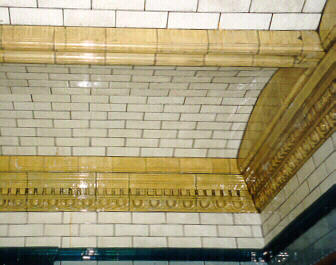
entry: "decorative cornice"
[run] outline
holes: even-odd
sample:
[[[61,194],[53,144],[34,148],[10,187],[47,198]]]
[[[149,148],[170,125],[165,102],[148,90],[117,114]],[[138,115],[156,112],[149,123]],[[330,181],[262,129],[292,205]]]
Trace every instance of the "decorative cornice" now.
[[[318,148],[336,129],[336,83],[333,83],[322,97],[315,104],[313,108],[311,108],[303,122],[301,122],[276,154],[269,162],[269,167],[261,173],[253,184],[249,186],[257,208],[262,210],[266,205],[283,187],[304,163]],[[250,182],[247,176],[246,181]],[[267,178],[267,176],[272,176],[271,178]]]
[[[334,46],[300,89],[290,101],[288,108],[278,111],[276,118],[272,122],[274,125],[271,130],[264,129],[268,134],[266,138],[260,134],[260,139],[264,139],[260,149],[256,149],[252,155],[253,159],[247,161],[243,159],[239,160],[240,165],[249,190],[258,210],[262,210],[276,195],[304,163],[318,148],[336,129],[336,87],[335,83],[336,77],[336,47]],[[253,113],[250,121],[253,120]],[[257,102],[257,106],[262,102]]]
[[[251,30],[241,31],[219,30],[188,30],[154,29],[104,28],[74,27],[30,26],[17,26],[1,25],[0,30],[0,62],[15,63],[81,64],[122,65],[172,65],[195,66],[247,66],[270,67],[314,67],[324,55],[318,34],[312,31],[259,31]]]
[[[198,159],[158,158],[88,157],[46,157],[15,156],[11,157],[0,157],[1,172],[0,177],[0,211],[141,211],[172,211],[195,212],[256,212],[254,204],[247,190],[247,186],[242,176],[237,174],[236,160],[232,159]]]

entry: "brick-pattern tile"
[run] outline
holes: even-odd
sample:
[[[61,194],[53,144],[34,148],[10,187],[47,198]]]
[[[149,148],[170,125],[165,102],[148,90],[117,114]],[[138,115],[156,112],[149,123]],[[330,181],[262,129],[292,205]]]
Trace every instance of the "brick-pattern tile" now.
[[[122,67],[118,66],[30,65],[0,64],[0,127],[2,150],[3,155],[69,155],[171,157],[236,157],[246,124],[259,93],[276,69],[212,67],[146,67],[136,66]]]
[[[231,1],[228,5],[227,1],[201,0],[187,0],[183,1],[173,0],[168,1],[162,0],[133,0],[129,1],[107,0],[74,0],[70,1],[62,0],[55,1],[43,0],[4,0],[0,8],[0,24],[72,26],[113,27],[167,28],[196,29],[250,29],[299,30],[303,29],[316,30],[325,4],[327,0],[293,0],[287,1],[267,0],[243,0]],[[72,67],[70,73],[81,73],[78,67]],[[105,71],[96,70],[90,72],[99,74]]]
[[[235,214],[237,224],[239,223],[252,222],[260,224],[260,217],[261,219],[263,232],[266,244],[276,236],[291,222],[336,183],[336,168],[335,164],[336,152],[336,141],[332,141],[336,136],[335,132],[330,138],[325,141],[313,155],[298,171],[296,175],[290,180],[276,197],[270,203],[263,211],[260,216],[254,216],[245,217]],[[252,243],[248,241],[240,241],[239,245],[242,247]],[[256,228],[252,228],[253,233],[259,234]]]

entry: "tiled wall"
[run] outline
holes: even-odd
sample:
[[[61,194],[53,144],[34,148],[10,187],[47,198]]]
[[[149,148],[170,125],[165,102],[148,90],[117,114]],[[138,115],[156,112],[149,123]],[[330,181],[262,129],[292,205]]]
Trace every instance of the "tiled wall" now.
[[[154,157],[212,157],[235,158],[250,114],[260,92],[276,70],[272,68],[224,67],[191,67],[81,66],[0,64],[0,143],[2,155],[41,155],[131,156]]]
[[[69,1],[59,0],[1,0],[0,5],[0,24],[76,26],[123,27],[164,28],[207,29],[244,29],[299,30],[313,30],[317,29],[326,0],[233,0],[168,0],[132,0],[128,1],[108,0],[73,0]]]
[[[263,223],[263,230],[266,244],[282,231],[285,227],[322,195],[333,185],[336,184],[336,133],[334,133],[313,155],[301,168],[297,173],[265,209],[261,214],[261,218]]]
[[[17,212],[15,213],[0,213],[0,247],[45,246],[53,246],[66,248],[73,247],[129,247],[156,248],[160,247],[193,248],[262,248],[264,243],[262,236],[260,214],[199,213],[189,213],[159,212],[153,213],[131,212],[58,212],[54,213],[42,212]]]

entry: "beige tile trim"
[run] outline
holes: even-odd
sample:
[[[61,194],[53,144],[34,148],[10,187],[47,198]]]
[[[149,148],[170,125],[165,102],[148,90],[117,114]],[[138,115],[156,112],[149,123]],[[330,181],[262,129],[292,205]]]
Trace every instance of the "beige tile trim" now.
[[[291,92],[285,99],[284,108],[279,110],[277,114],[269,125],[261,134],[258,138],[260,141],[253,142],[253,150],[244,158],[240,157],[239,162],[239,166],[246,181],[250,192],[256,204],[257,210],[262,210],[276,195],[291,178],[303,164],[314,152],[336,129],[336,88],[335,84],[336,76],[336,45],[334,45],[314,71],[310,71],[310,76],[305,76],[305,82],[299,79],[296,83]],[[257,106],[263,103],[257,101]],[[253,120],[254,111],[250,120]]]
[[[219,30],[188,30],[154,29],[108,28],[73,27],[33,26],[19,26],[1,25],[0,29],[1,37],[0,62],[17,63],[81,64],[124,65],[173,65],[196,66],[252,66],[275,67],[311,67],[316,65],[324,54],[318,34],[313,31],[257,31],[253,30],[241,31]]]
[[[326,5],[324,9],[323,16],[322,16],[319,28],[319,32],[322,44],[325,49],[328,50],[336,40],[336,18],[335,20],[336,14],[336,1],[332,0],[328,0]]]
[[[90,157],[32,157],[0,157],[1,172],[0,177],[0,211],[157,211],[190,212],[256,212],[254,205],[242,175],[232,173],[236,170],[234,159],[228,161],[208,159],[173,159],[169,158],[151,159],[146,158]]]

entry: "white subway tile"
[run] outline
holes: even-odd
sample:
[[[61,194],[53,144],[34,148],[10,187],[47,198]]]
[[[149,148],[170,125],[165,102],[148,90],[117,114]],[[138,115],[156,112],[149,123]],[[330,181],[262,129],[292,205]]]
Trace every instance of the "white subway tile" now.
[[[222,99],[223,98],[213,97],[187,97],[185,103],[186,104],[212,104],[217,105],[221,103]]]
[[[146,157],[172,157],[174,149],[172,148],[141,148],[141,153],[140,151],[141,156]]]
[[[53,110],[62,111],[88,111],[89,109],[89,104],[87,103],[54,103],[53,101],[52,106]],[[41,104],[40,102],[39,105]],[[48,104],[50,104],[49,102]]]
[[[173,213],[167,212],[167,223],[170,224],[199,224],[200,222],[198,213]]]
[[[91,141],[91,145],[94,146],[124,146],[125,139],[123,138],[92,138]]]
[[[103,248],[109,248],[114,247],[118,248],[125,247],[132,247],[132,237],[98,237],[98,247]]]
[[[23,225],[9,225],[9,236],[42,236],[43,234],[43,224],[27,224]]]
[[[326,0],[306,0],[306,3],[305,1],[303,12],[311,13],[313,12],[318,13],[322,12],[324,7],[326,3]]]
[[[27,218],[28,214],[25,212],[1,212],[0,224],[23,224],[27,223]]]
[[[163,121],[162,124],[162,129],[195,129],[196,127],[196,122],[185,122],[181,121],[177,122],[173,121]]]
[[[63,19],[62,10],[60,9],[50,9],[30,8],[10,8],[10,12],[11,22],[12,24],[23,25],[43,25],[62,26],[63,24]]]
[[[103,128],[101,129],[110,128],[124,128],[125,126],[125,121],[121,120],[97,121],[91,120],[90,123],[90,127],[93,128]]]
[[[19,138],[17,137],[6,137],[0,136],[0,144],[1,146],[6,145],[14,145],[18,146],[19,144],[19,140],[18,142]],[[21,144],[23,145],[22,142]]]
[[[143,138],[176,138],[177,132],[176,130],[144,130],[143,134]]]
[[[52,225],[48,224],[46,225],[45,226],[45,230],[44,234],[47,236],[78,236],[79,234],[79,225],[75,224],[68,225]]]
[[[28,223],[62,223],[62,214],[61,212],[55,213],[36,212],[28,212]]]
[[[321,194],[322,194],[329,190],[336,182],[336,171],[335,171],[327,177],[320,185],[319,187],[321,192]]]
[[[157,224],[164,223],[166,222],[165,217],[165,213],[159,213],[141,212],[134,212],[133,211],[132,216],[133,223],[144,224]]]
[[[1,2],[1,6],[16,7],[36,7],[37,5],[36,0],[2,0]]]
[[[222,13],[220,19],[219,29],[241,30],[256,29],[261,30],[265,30],[269,29],[269,27],[271,20],[272,15],[270,14],[245,13]]]
[[[251,10],[249,11],[254,12],[281,12],[285,13],[294,12],[301,12],[304,2],[304,0],[298,0],[282,1],[280,2],[276,0],[252,0]]]
[[[209,129],[216,130],[229,130],[231,128],[232,124],[233,123],[217,122],[198,122],[197,125],[197,129],[201,129],[202,130],[206,129],[209,130]]]
[[[62,248],[77,248],[75,247],[84,248],[88,248],[93,247],[93,248],[97,246],[96,241],[96,237],[63,237],[62,240]]]
[[[202,224],[233,224],[233,215],[228,213],[200,213],[201,223]]]
[[[331,154],[334,150],[333,144],[331,138],[329,138],[323,143],[313,155],[314,164],[318,166],[319,165]]]
[[[48,120],[30,119],[19,119],[18,121],[17,119],[18,127],[31,127],[29,128],[36,127],[53,127],[52,120]],[[1,120],[0,123],[1,125]],[[11,126],[6,126],[9,127]]]
[[[84,225],[80,225],[80,236],[113,236],[114,234],[114,225],[112,224],[82,224]]]
[[[105,156],[106,150],[106,148],[104,147],[73,147],[73,155],[76,156],[76,155],[81,156]]]
[[[184,228],[184,233],[186,237],[193,236],[217,236],[217,230],[216,225],[185,225]]]
[[[136,147],[108,147],[107,150],[107,156],[139,156],[140,152],[140,148]]]
[[[328,175],[325,165],[326,164],[322,164],[308,177],[307,181],[309,186],[310,191],[313,191]],[[334,162],[335,164],[335,161]]]
[[[319,24],[321,16],[321,14],[305,14],[300,13],[296,14],[274,14],[272,20],[271,26],[270,30],[316,30]]]
[[[310,157],[298,171],[297,174],[298,179],[301,185],[301,183],[315,170],[315,166],[312,156],[311,159]]]
[[[89,128],[91,129],[73,129],[73,137],[106,137],[107,135],[107,129],[95,129]],[[60,135],[61,137],[64,136],[72,136],[70,135]],[[60,130],[66,130],[64,129],[57,129]]]
[[[96,223],[97,213],[93,212],[64,212],[63,223],[81,223],[79,224],[88,223]]]
[[[41,146],[38,146],[38,155],[45,155],[52,156],[56,155],[65,156],[69,156],[71,155],[71,151],[70,147],[53,147],[49,146],[45,147]]]
[[[166,27],[167,19],[167,12],[152,12],[130,11],[117,11],[116,14],[116,26],[119,27],[125,27],[148,28],[164,28]]]
[[[231,0],[199,0],[198,10],[196,11],[201,12],[248,12],[250,6],[251,0],[229,1]]]
[[[260,214],[248,213],[243,213],[241,214],[233,214],[234,216],[234,223],[237,224],[244,224],[248,225],[255,224],[261,224]]]
[[[237,238],[238,249],[239,248],[249,248],[260,249],[264,247],[264,239],[262,238]]]
[[[162,0],[147,0],[146,3],[145,9],[147,10],[162,11],[196,11],[197,5],[197,0],[186,0],[182,1],[176,0],[168,0],[170,1]]]
[[[183,226],[181,225],[170,225],[164,224],[166,225],[150,225],[150,235],[153,236],[183,236]]]
[[[238,225],[232,226],[226,226],[220,225],[219,227],[218,225],[219,236],[226,237],[252,237],[252,234],[251,227],[246,225],[244,226],[236,226]]]
[[[198,131],[200,130],[180,130],[178,133],[178,138],[184,138],[188,139],[193,138],[210,138],[212,133],[212,131],[206,130]]]
[[[101,212],[99,213],[98,214],[98,223],[109,223],[113,224],[116,223],[131,223],[131,213],[129,212]]]
[[[51,104],[48,102],[14,102],[14,109],[19,110],[51,110]]]
[[[325,162],[325,166],[328,174],[330,174],[334,171],[336,170],[336,162],[335,164],[336,158],[336,152],[335,152],[329,156]]]
[[[26,240],[25,247],[61,247],[61,237],[26,237]]]
[[[115,111],[117,112],[122,111],[126,111],[126,104],[99,104],[91,103],[90,106],[90,111],[110,111],[114,112]]]
[[[187,148],[191,148],[192,146],[193,141],[192,140],[182,139],[161,139],[160,142],[160,147],[176,147]]]
[[[0,119],[0,127],[17,127],[16,124],[16,120],[12,119]],[[34,126],[19,126],[21,125],[20,123],[18,127],[36,127]]]
[[[205,149],[177,149],[179,148],[175,149],[175,156],[178,157],[206,157],[207,150]]]
[[[219,15],[220,14],[210,13],[177,13],[171,12],[170,14],[169,12],[168,24],[168,28],[187,29],[216,29],[218,25]]]
[[[202,247],[205,248],[237,248],[236,239],[234,238],[219,238],[209,237],[205,237],[203,238],[202,239]]]
[[[52,111],[34,111],[34,118],[37,119],[70,119],[70,112]]]
[[[117,236],[148,236],[148,227],[147,225],[143,225],[125,224],[116,224],[115,227],[115,232]]]
[[[194,105],[165,105],[164,108],[164,112],[172,112],[176,113],[180,112],[185,113],[198,113],[200,110],[201,105],[196,105],[192,104]]]
[[[124,137],[137,138],[141,137],[142,132],[141,130],[131,129],[109,129],[109,137]],[[153,138],[155,137],[151,137],[149,138]]]
[[[126,128],[135,129],[160,129],[160,121],[126,121]]]
[[[183,121],[214,121],[216,116],[216,114],[186,114],[182,113],[181,116],[180,120]]]
[[[160,248],[167,247],[167,241],[165,237],[134,237],[133,240],[133,247],[144,248]]]
[[[201,248],[201,238],[199,237],[168,237],[168,247],[175,248]]]
[[[36,134],[36,132],[34,128],[1,128],[1,135],[6,136],[35,136]]]
[[[27,118],[25,119],[33,118],[33,112],[31,111],[13,111],[1,110],[0,113],[0,118]]]
[[[64,25],[67,26],[83,26],[104,27],[114,27],[115,25],[115,11],[107,10],[69,10],[65,9],[64,12]]]
[[[64,0],[51,1],[49,0],[37,0],[38,2],[38,7],[41,8],[49,7],[50,8],[72,8],[85,9],[89,9],[91,6],[90,0],[70,0],[72,1]]]
[[[104,9],[123,10],[144,10],[144,6],[145,6],[144,0],[131,0],[127,1],[111,0],[93,0],[92,3],[92,8],[97,9]]]
[[[47,128],[38,128],[37,131],[37,135],[39,136],[46,137],[44,136],[48,137],[52,136],[57,137],[71,137],[71,129],[65,129]],[[26,136],[30,136],[28,135],[23,135]]]
[[[88,128],[89,126],[89,121],[87,120],[54,120],[54,127],[57,128]],[[41,121],[43,121],[42,119]]]
[[[10,24],[9,19],[9,9],[5,7],[0,7],[0,24]]]
[[[0,237],[0,247],[24,247],[24,237],[14,237],[10,238],[6,237]]]
[[[59,146],[89,146],[89,138],[56,138],[56,145]]]

